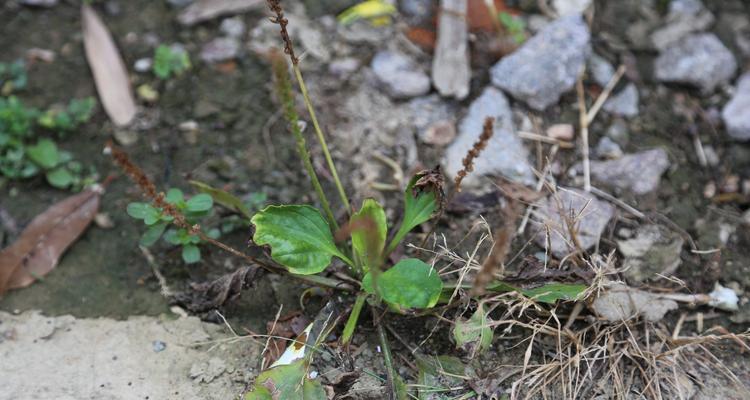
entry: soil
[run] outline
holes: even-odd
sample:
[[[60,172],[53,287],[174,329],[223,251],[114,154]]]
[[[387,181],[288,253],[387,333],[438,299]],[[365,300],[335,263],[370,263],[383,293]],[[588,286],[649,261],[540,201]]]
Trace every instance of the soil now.
[[[120,134],[137,135],[137,141],[124,149],[160,188],[178,187],[189,191],[188,179],[197,179],[241,195],[264,192],[270,203],[313,203],[313,196],[306,178],[269,90],[270,72],[265,61],[248,49],[226,69],[199,62],[200,46],[218,35],[219,19],[185,29],[175,21],[176,10],[165,1],[141,0],[97,2],[97,7],[114,37],[129,68],[140,58],[152,56],[156,43],[182,43],[194,59],[190,72],[163,83],[148,73],[132,74],[133,87],[149,82],[161,95],[155,106],[144,105],[135,126],[118,132],[99,105],[92,120],[58,143],[77,159],[96,168],[101,177],[121,173],[102,152],[105,142]],[[750,285],[750,228],[740,220],[748,201],[724,201],[706,198],[703,191],[710,182],[720,185],[732,176],[750,179],[750,146],[731,141],[709,115],[728,100],[725,91],[709,97],[687,87],[660,85],[646,78],[638,84],[641,89],[640,116],[628,121],[630,140],[623,148],[625,154],[661,146],[668,151],[671,164],[656,193],[636,197],[623,192],[617,197],[640,210],[660,214],[690,236],[701,250],[723,247],[720,253],[694,254],[684,246],[681,265],[675,274],[693,293],[709,292],[717,280],[741,293],[745,307]],[[29,288],[10,292],[0,300],[0,310],[30,318],[32,309],[50,317],[68,315],[81,319],[103,318],[115,328],[133,322],[133,316],[170,316],[170,303],[162,296],[160,284],[137,244],[143,227],[124,213],[127,203],[140,200],[140,192],[122,175],[108,186],[100,211],[110,216],[115,228],[91,227],[67,252],[54,272]],[[53,63],[33,62],[29,69],[29,87],[17,94],[24,103],[41,108],[71,99],[97,95],[83,52],[77,1],[64,1],[52,9],[0,6],[2,62],[24,57],[28,48],[52,49],[57,55]],[[251,290],[244,290],[240,299],[222,310],[232,326],[263,333],[281,308],[282,315],[301,310],[300,298],[307,287],[285,277],[263,275]],[[237,269],[242,263],[217,249],[207,249],[202,263],[185,266],[177,249],[159,245],[152,249],[161,272],[173,290],[190,290],[190,284],[211,280]],[[22,226],[53,203],[71,193],[50,188],[41,178],[0,183],[0,205]],[[347,121],[340,114],[347,95],[357,91],[353,84],[335,79],[322,67],[305,72],[326,128]],[[433,333],[434,318],[405,318],[392,326],[405,340],[394,345],[397,353],[408,356],[408,347],[429,338],[423,349],[436,354],[454,351],[445,326]],[[593,36],[603,32],[624,38],[630,20],[637,19],[635,2],[597,2]],[[408,150],[385,150],[406,172],[440,163],[441,149],[418,144],[415,164],[407,164]],[[446,218],[437,229],[449,243],[458,243],[481,217],[477,212]],[[523,363],[525,349],[509,339],[499,341],[485,358],[487,365],[498,366]],[[358,136],[333,145],[345,181],[355,183],[364,175],[356,159],[340,150],[359,145]],[[575,103],[575,93],[567,93],[557,105],[538,115],[544,123],[578,123],[578,112],[569,106]],[[750,382],[746,357],[727,346],[718,350],[723,361],[745,382]],[[690,132],[697,130],[703,143],[712,145],[719,157],[718,166],[700,167]],[[622,211],[604,233],[601,253],[615,248],[614,235],[621,228],[633,228],[639,224]],[[365,325],[355,342],[367,348],[362,362],[377,365],[371,368],[381,372],[375,345],[374,330]],[[646,50],[631,51],[640,76],[648,78],[655,52]],[[221,238],[229,244],[253,252],[247,243],[251,231],[245,227]],[[740,1],[704,1],[717,17],[745,6]],[[591,143],[597,143],[613,119],[602,115],[591,126]],[[721,325],[736,333],[749,328],[748,321],[734,323],[723,313],[709,325]],[[675,107],[685,98],[695,102],[696,121],[688,122]],[[501,203],[492,204],[481,214],[493,227],[503,219]],[[191,140],[177,126],[188,119],[199,122],[198,140]],[[250,29],[267,21],[260,11],[240,15]],[[374,45],[361,45],[356,56],[366,65],[375,50]],[[563,170],[581,160],[572,150],[560,158]],[[381,193],[390,209],[397,209],[401,197]],[[472,250],[478,237],[455,247],[459,255]],[[484,73],[472,82],[472,94],[489,82]],[[316,299],[304,312],[312,316],[320,305]],[[399,356],[397,362],[408,372],[408,358]],[[383,181],[389,181],[388,168],[377,170]],[[325,179],[326,190],[335,197],[331,180]],[[719,240],[722,231],[731,231],[725,244]],[[16,317],[0,314],[0,322]],[[5,235],[3,247],[14,238]],[[513,254],[524,244],[516,244]],[[594,49],[605,44],[594,42]]]

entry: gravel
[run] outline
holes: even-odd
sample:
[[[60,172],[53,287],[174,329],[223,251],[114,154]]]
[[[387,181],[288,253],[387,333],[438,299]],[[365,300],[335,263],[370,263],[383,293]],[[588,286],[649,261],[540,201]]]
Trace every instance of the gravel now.
[[[606,111],[617,116],[630,117],[637,116],[639,111],[638,107],[639,101],[639,97],[638,90],[635,84],[631,83],[619,92],[613,95],[604,103],[603,108]]]
[[[750,73],[746,73],[740,77],[738,81],[736,91],[728,103],[724,107],[722,111],[722,118],[728,133],[732,138],[745,141],[750,140]]]
[[[655,78],[662,82],[687,84],[695,86],[706,92],[712,92],[717,86],[729,82],[737,69],[737,63],[732,53],[714,34],[707,33],[703,34],[692,34],[679,41],[668,46],[658,57],[655,62]]]
[[[429,92],[430,88],[430,79],[426,73],[420,69],[414,61],[404,54],[391,51],[381,51],[373,58],[371,66],[374,73],[379,82],[383,84],[382,87],[388,95],[395,99],[404,99],[423,95]]]
[[[654,191],[659,185],[661,176],[669,167],[669,159],[665,150],[659,148],[626,155],[618,159],[605,161],[592,161],[590,167],[592,178],[597,181],[607,186],[641,195]]]
[[[548,25],[514,52],[503,58],[490,69],[492,83],[507,92],[515,98],[525,102],[533,109],[542,110],[553,104],[557,103],[561,95],[574,87],[576,80],[590,53],[590,34],[586,24],[580,14],[561,18]]]

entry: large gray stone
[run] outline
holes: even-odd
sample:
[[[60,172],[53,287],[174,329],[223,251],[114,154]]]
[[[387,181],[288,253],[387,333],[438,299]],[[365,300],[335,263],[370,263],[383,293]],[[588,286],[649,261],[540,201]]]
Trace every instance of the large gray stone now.
[[[590,194],[576,189],[559,188],[557,193],[535,203],[533,214],[533,226],[538,232],[534,239],[540,247],[547,247],[549,237],[549,250],[556,258],[561,258],[576,250],[575,241],[571,238],[568,222],[575,224],[576,237],[577,241],[583,250],[588,250],[597,244],[603,231],[613,215],[615,209],[610,204],[599,200]]]
[[[383,85],[384,90],[393,98],[398,99],[408,98],[423,95],[429,92],[430,88],[430,79],[425,72],[421,70],[413,60],[401,53],[389,51],[381,51],[373,58],[371,67],[376,77]]]
[[[689,84],[697,87],[706,92],[711,92],[719,85],[726,83],[731,79],[737,68],[737,64],[733,55],[713,33],[690,35],[677,42],[670,45],[659,55],[655,62],[655,76],[658,81]]]
[[[736,91],[730,100],[724,107],[722,111],[722,117],[726,128],[729,135],[734,138],[740,140],[750,140],[750,73],[746,73],[740,77],[737,84]]]
[[[638,195],[649,193],[658,187],[661,175],[669,168],[669,160],[665,150],[658,148],[627,155],[615,160],[599,161],[592,161],[590,167],[591,175],[593,179],[607,186],[631,192]]]
[[[582,17],[577,14],[561,18],[550,24],[510,55],[503,58],[491,69],[491,80],[494,85],[504,90],[516,98],[525,102],[534,109],[541,110],[557,102],[562,94],[573,88],[578,77],[590,53],[590,33]]]
[[[489,174],[499,174],[518,182],[529,184],[534,183],[534,176],[528,158],[528,152],[515,132],[511,110],[507,99],[501,91],[489,86],[471,105],[467,114],[461,121],[459,125],[459,134],[455,141],[446,149],[443,165],[448,176],[452,178],[463,168],[462,160],[482,133],[485,117],[491,117],[495,118],[494,133],[483,152],[474,162],[474,171],[464,180],[463,184],[469,186],[477,184],[479,176]]]

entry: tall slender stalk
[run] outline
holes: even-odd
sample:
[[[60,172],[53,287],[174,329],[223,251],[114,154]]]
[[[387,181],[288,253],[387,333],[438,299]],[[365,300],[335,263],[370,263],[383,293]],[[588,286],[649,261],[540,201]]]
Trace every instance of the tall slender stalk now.
[[[283,9],[280,0],[267,0],[270,10],[276,15],[270,20],[280,26],[280,35],[285,46],[284,51],[290,58],[296,79],[315,130],[317,138],[321,146],[329,169],[333,177],[340,198],[346,209],[348,214],[351,215],[352,211],[349,200],[345,192],[329,150],[323,133],[317,118],[306,86],[299,67],[299,60],[295,55],[293,45],[286,28],[288,21],[284,16]]]
[[[272,56],[272,69],[274,74],[276,91],[284,110],[284,114],[290,129],[296,140],[297,151],[299,156],[302,160],[312,185],[323,208],[329,223],[335,229],[339,228],[327,198],[324,193],[322,187],[312,164],[310,155],[307,149],[305,137],[302,134],[297,113],[294,106],[294,100],[288,73],[287,70],[287,63],[280,55]]]

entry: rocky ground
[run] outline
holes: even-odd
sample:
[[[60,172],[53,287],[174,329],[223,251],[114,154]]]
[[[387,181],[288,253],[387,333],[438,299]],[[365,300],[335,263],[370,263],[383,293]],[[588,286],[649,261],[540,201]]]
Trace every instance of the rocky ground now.
[[[344,26],[336,18],[353,0],[287,2],[288,27],[302,60],[301,66],[347,188],[356,203],[371,196],[388,205],[390,220],[396,219],[401,189],[412,172],[439,164],[450,181],[463,166],[462,159],[480,135],[485,117],[495,118],[494,134],[436,232],[448,247],[463,257],[478,244],[477,224],[485,220],[494,231],[504,222],[506,201],[498,188],[509,180],[541,193],[527,212],[528,221],[513,245],[513,253],[524,254],[507,262],[508,271],[520,269],[526,255],[542,263],[564,259],[576,245],[593,254],[613,255],[621,278],[635,288],[707,293],[718,283],[740,296],[738,312],[686,307],[658,317],[669,332],[677,325],[694,336],[714,324],[741,333],[750,323],[750,76],[750,5],[738,0],[604,1],[495,1],[522,23],[519,40],[508,25],[497,25],[481,1],[471,1],[466,19],[440,12],[434,0],[402,0],[391,23],[377,25],[365,20]],[[0,349],[1,359],[0,398],[232,398],[258,373],[262,342],[234,341],[232,333],[213,312],[199,315],[219,325],[170,312],[161,283],[137,246],[138,226],[124,214],[125,205],[140,196],[123,178],[112,182],[101,208],[115,227],[94,226],[70,250],[54,273],[27,289],[11,292],[0,301]],[[314,199],[272,94],[265,53],[279,46],[278,27],[268,22],[263,2],[244,1],[248,7],[202,20],[189,12],[193,0],[143,1],[107,0],[94,3],[116,39],[135,88],[146,84],[158,94],[139,91],[137,120],[125,128],[114,126],[100,109],[82,131],[60,143],[80,159],[90,160],[103,176],[114,169],[100,150],[110,137],[132,155],[160,186],[188,188],[187,179],[198,179],[247,197],[265,192],[269,203],[310,203]],[[29,88],[17,96],[36,106],[65,100],[66,94],[96,95],[83,54],[76,1],[11,0],[0,7],[2,62],[29,57],[30,49],[45,49],[55,54],[54,61],[29,64]],[[262,333],[282,305],[283,314],[298,310],[304,286],[267,274],[238,300],[220,308],[232,326]],[[17,234],[7,220],[22,226],[51,203],[68,195],[39,181],[4,181],[0,186],[0,211],[4,212],[0,243],[7,246]],[[186,266],[172,247],[154,249],[158,266],[172,291],[189,291],[191,283],[208,281],[237,270],[241,262],[211,250],[199,266]],[[396,351],[404,354],[418,342],[428,354],[456,352],[445,327],[431,319],[408,319],[392,326],[401,336]],[[371,328],[365,327],[356,339],[358,368],[368,370],[348,390],[356,398],[380,398],[382,367]],[[186,74],[168,81],[156,81],[151,72],[154,50],[161,43],[186,50],[194,65]],[[482,360],[490,371],[529,362],[515,340],[529,333],[510,329]],[[726,384],[698,367],[705,375],[690,377],[685,398],[747,398],[746,388]],[[729,344],[716,352],[741,383],[750,383],[748,360]],[[466,53],[451,43],[450,58],[443,59],[437,23],[466,34]],[[483,380],[483,389],[506,396],[512,392],[513,379],[499,378]],[[571,243],[559,205],[576,211],[578,244]],[[243,247],[249,236],[241,229],[222,238]],[[588,396],[616,397],[609,389],[593,384]],[[403,377],[416,376],[406,357],[398,360]],[[336,370],[337,357],[326,354],[319,368]],[[324,172],[321,150],[312,148],[316,168]],[[324,379],[333,388],[344,378],[334,373]],[[335,193],[331,179],[321,171],[327,191]]]

